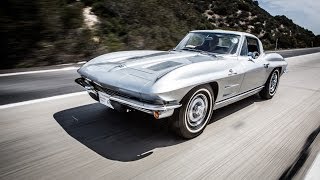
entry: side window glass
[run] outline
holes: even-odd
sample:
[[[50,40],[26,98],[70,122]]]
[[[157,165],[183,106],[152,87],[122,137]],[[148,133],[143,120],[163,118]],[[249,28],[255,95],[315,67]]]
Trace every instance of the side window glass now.
[[[250,52],[252,53],[256,52],[260,54],[260,50],[258,40],[254,38],[247,38],[247,42],[248,50],[249,54]]]
[[[242,47],[240,55],[243,56],[248,56],[248,49],[247,40],[245,39]]]

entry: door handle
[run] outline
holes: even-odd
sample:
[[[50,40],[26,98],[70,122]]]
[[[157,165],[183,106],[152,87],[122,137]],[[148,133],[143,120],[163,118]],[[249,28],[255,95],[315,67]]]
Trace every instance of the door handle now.
[[[236,72],[232,69],[230,69],[229,72],[229,74],[227,75],[231,76],[232,75],[236,75],[238,73]]]
[[[264,66],[266,68],[268,68],[270,64],[271,63],[265,63]]]

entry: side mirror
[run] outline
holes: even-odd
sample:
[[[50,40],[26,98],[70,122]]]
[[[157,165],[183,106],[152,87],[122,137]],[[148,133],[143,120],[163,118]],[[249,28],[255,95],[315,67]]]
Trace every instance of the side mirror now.
[[[248,55],[249,56],[253,59],[257,59],[259,57],[259,53],[257,52],[249,52]]]
[[[248,56],[253,59],[255,59],[255,58],[252,52],[248,52]]]

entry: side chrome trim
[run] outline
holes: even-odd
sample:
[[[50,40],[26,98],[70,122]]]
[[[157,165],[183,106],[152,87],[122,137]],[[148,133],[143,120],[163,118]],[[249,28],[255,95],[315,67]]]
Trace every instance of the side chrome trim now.
[[[214,108],[214,110],[221,108],[228,105],[245,98],[255,94],[259,92],[263,87],[264,89],[264,86],[261,86],[256,88],[243,93],[229,98],[215,103]]]
[[[236,87],[240,85],[238,84],[233,84],[231,85],[227,85],[226,84],[225,89]]]

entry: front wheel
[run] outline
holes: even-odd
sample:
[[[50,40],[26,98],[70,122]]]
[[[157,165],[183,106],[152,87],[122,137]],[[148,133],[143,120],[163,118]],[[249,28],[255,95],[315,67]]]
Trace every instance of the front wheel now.
[[[263,99],[271,99],[275,94],[279,83],[280,77],[279,69],[274,69],[276,70],[273,70],[268,79],[266,83],[264,88],[263,88],[259,94]]]
[[[172,129],[179,135],[184,138],[190,139],[195,137],[202,133],[211,117],[212,114],[214,98],[212,88],[208,85],[203,85],[195,88],[190,91],[181,101],[182,105],[179,109],[176,109],[172,117],[171,116]]]

